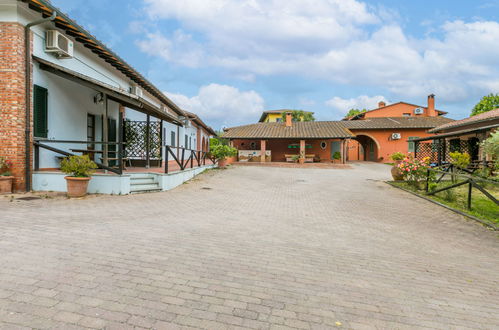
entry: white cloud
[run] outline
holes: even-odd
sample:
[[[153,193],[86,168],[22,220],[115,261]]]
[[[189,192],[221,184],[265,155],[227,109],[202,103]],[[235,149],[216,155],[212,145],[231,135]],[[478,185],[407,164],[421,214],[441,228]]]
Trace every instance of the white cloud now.
[[[337,112],[343,115],[347,113],[351,109],[365,109],[369,110],[377,108],[380,101],[382,101],[388,104],[388,102],[385,97],[380,95],[371,97],[366,95],[362,95],[355,98],[346,99],[338,97],[333,97],[332,99],[325,101],[326,105],[332,108]]]
[[[231,86],[215,84],[210,84],[200,88],[198,94],[192,97],[181,94],[177,94],[165,92],[166,95],[182,108],[195,113],[200,116],[203,120],[218,129],[222,126],[232,126],[252,122],[256,122],[264,108],[264,101],[262,97],[254,91],[243,91]]]
[[[253,81],[255,76],[288,74],[330,80],[341,84],[382,88],[402,98],[411,98],[434,93],[443,101],[461,101],[473,96],[496,91],[499,84],[499,22],[485,21],[472,22],[454,21],[431,27],[439,37],[409,37],[393,18],[398,15],[387,9],[374,9],[359,0],[315,0],[312,6],[309,1],[295,0],[243,0],[239,1],[219,0],[145,0],[146,11],[152,20],[177,20],[181,27],[171,35],[165,35],[159,32],[148,33],[138,44],[142,50],[152,55],[160,56],[168,61],[189,67],[217,67],[229,71],[231,76],[247,81]]]

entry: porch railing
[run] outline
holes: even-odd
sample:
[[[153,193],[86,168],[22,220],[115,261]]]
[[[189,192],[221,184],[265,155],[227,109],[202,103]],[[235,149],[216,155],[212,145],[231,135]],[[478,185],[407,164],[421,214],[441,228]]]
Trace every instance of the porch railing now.
[[[199,167],[206,164],[206,160],[207,158],[211,160],[214,165],[217,161],[206,151],[202,151],[191,149],[184,148],[180,147],[174,147],[166,145],[165,160],[165,173],[169,173],[169,159],[170,155],[179,167],[181,171],[185,170],[190,162],[190,168],[194,168],[194,159]],[[176,150],[180,154],[176,155],[173,149],[177,149]]]
[[[123,147],[124,143],[114,142],[90,141],[59,140],[35,140],[34,144],[34,168],[37,172],[39,170],[40,156],[40,148],[42,148],[59,154],[66,157],[74,156],[75,154],[68,152],[63,150],[46,144],[47,143],[54,143],[77,144],[87,145],[89,144],[112,145],[118,145],[118,151],[108,151],[108,153],[118,154],[118,167],[116,168],[105,165],[99,162],[94,161],[98,168],[106,170],[121,175],[123,172]]]
[[[45,149],[56,153],[66,157],[74,156],[76,154],[48,145],[47,143],[81,144],[84,145],[92,144],[109,145],[118,145],[118,151],[108,151],[108,153],[117,154],[117,158],[118,167],[113,167],[94,161],[98,167],[98,168],[112,172],[119,175],[123,174],[124,166],[124,160],[123,156],[124,152],[123,146],[127,143],[111,142],[91,141],[57,140],[35,140],[34,144],[34,168],[37,172],[40,168],[40,149]],[[179,167],[181,171],[185,170],[190,164],[190,168],[194,168],[195,163],[198,167],[206,165],[206,160],[208,159],[214,164],[216,164],[216,160],[211,156],[209,152],[179,147],[174,147],[166,145],[165,162],[165,173],[169,173],[169,161],[171,156],[172,158]],[[177,156],[174,151],[179,151]]]

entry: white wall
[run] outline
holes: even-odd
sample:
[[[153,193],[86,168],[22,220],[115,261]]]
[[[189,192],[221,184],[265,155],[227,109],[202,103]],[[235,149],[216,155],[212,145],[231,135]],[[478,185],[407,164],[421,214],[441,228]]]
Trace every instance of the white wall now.
[[[42,70],[40,70],[36,65],[33,69],[33,80],[34,84],[48,89],[48,139],[59,140],[66,140],[87,141],[87,114],[91,114],[95,115],[96,121],[95,133],[97,142],[102,140],[102,119],[101,117],[104,113],[104,105],[94,103],[94,97],[98,92],[96,91],[50,73]],[[40,168],[55,168],[59,167],[59,162],[56,156],[60,155],[44,149],[40,149]],[[71,153],[71,148],[80,149],[85,149],[87,144],[69,144],[51,143],[47,141],[46,144]],[[118,120],[119,110],[119,104],[111,100],[108,100],[108,117],[113,119]],[[101,149],[101,145],[95,145],[96,149]],[[95,161],[100,161],[97,155]]]

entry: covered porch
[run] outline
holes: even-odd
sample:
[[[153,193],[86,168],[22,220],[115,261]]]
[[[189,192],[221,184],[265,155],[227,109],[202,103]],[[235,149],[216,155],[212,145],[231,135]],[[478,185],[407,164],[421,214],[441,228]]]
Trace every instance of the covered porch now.
[[[31,177],[31,186],[33,190],[65,191],[64,175],[60,170],[60,162],[63,158],[75,155],[88,155],[97,165],[99,169],[94,175],[89,186],[89,192],[94,193],[126,194],[135,191],[166,190],[214,165],[208,157],[207,150],[198,150],[179,147],[173,148],[163,144],[162,125],[166,122],[179,126],[183,126],[183,121],[173,111],[145,92],[142,96],[111,86],[89,77],[34,56],[35,63],[34,114],[33,167]],[[146,120],[140,123],[125,120],[125,109],[133,109],[146,115]]]
[[[499,124],[494,124],[478,127],[459,130],[424,138],[413,139],[409,141],[414,143],[414,157],[420,159],[429,157],[431,163],[437,166],[445,165],[450,163],[450,153],[455,152],[466,153],[470,155],[473,166],[477,167],[488,166],[492,163],[492,159],[482,151],[481,143],[490,136],[491,133],[499,128]]]
[[[340,163],[344,164],[346,161],[346,139],[282,139],[274,138],[272,139],[235,139],[231,140],[232,146],[238,149],[238,162],[284,162],[291,163],[295,162],[306,163]]]

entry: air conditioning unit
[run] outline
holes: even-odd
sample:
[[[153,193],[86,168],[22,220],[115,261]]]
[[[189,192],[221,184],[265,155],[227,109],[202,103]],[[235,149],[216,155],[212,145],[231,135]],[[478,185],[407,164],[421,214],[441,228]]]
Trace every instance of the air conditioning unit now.
[[[142,98],[143,96],[143,90],[137,85],[132,85],[130,88],[130,93],[137,96]]]
[[[391,138],[393,140],[397,140],[401,139],[401,133],[392,133]]]
[[[46,38],[45,51],[51,53],[55,53],[57,57],[62,58],[73,58],[73,52],[74,44],[70,39],[60,32],[56,30],[47,30],[46,33]]]
[[[415,108],[414,110],[414,114],[419,115],[424,114],[424,109],[422,108]]]

